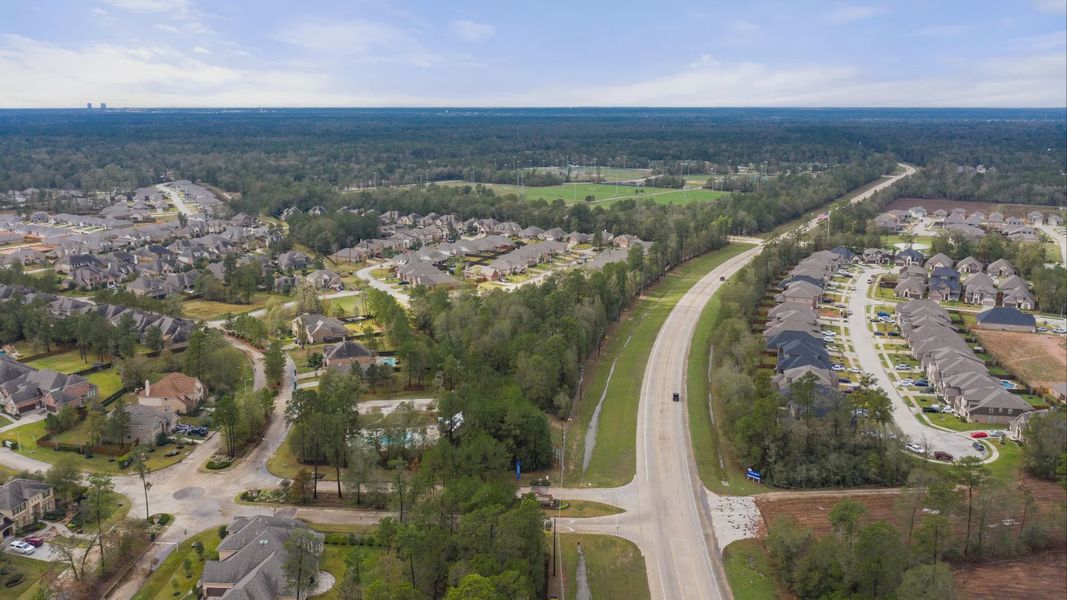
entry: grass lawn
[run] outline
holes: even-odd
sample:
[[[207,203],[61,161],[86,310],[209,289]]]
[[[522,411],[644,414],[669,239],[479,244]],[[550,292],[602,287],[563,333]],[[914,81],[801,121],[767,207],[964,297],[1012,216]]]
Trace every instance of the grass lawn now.
[[[173,600],[175,589],[181,594],[192,590],[202,573],[204,564],[191,546],[198,541],[203,544],[205,557],[212,556],[220,542],[216,527],[200,533],[180,543],[151,574],[132,600]],[[182,564],[187,557],[191,563],[190,576],[186,576]],[[176,581],[179,585],[175,588],[172,581]]]
[[[709,395],[710,334],[717,320],[720,303],[719,293],[715,293],[704,308],[694,334],[687,367],[687,407],[694,455],[702,482],[709,489],[719,494],[746,495],[765,491],[761,486],[748,480],[741,469],[736,467],[728,449],[723,448],[718,423],[712,423],[708,402],[721,414],[721,403],[713,401]]]
[[[30,600],[37,592],[37,582],[48,569],[54,566],[58,571],[64,568],[58,563],[50,563],[45,561],[33,559],[11,553],[5,551],[4,560],[9,568],[13,567],[12,574],[16,568],[24,577],[21,583],[10,588],[1,588],[0,596],[18,600]]]
[[[223,318],[224,314],[230,313],[237,315],[263,308],[271,297],[277,297],[287,301],[289,297],[261,292],[253,295],[251,304],[233,304],[199,299],[189,300],[182,303],[182,310],[185,316],[202,320],[217,320]]]
[[[104,495],[102,500],[101,515],[103,519],[101,523],[101,529],[106,532],[116,523],[124,519],[130,510],[130,501],[124,496],[116,492],[109,492]],[[86,520],[82,524],[82,533],[92,534],[97,531],[97,526],[94,509],[89,509]],[[91,505],[91,499],[84,501],[83,506]]]
[[[354,546],[334,545],[325,545],[320,565],[320,570],[330,572],[334,577],[334,587],[322,594],[312,597],[321,600],[336,600],[339,596],[338,586],[343,579],[345,571],[345,559]],[[375,547],[360,547],[363,558],[365,572],[373,572],[378,560],[384,553],[383,549]],[[319,529],[320,525],[312,524],[312,528]]]
[[[83,361],[77,349],[72,349],[62,353],[28,362],[26,364],[36,369],[49,369],[66,374],[70,374],[93,366],[94,362],[91,355],[89,361]]]
[[[291,429],[285,439],[272,456],[267,460],[267,470],[275,476],[292,480],[301,468],[307,469],[309,473],[313,472],[313,465],[300,465],[290,445]],[[326,466],[320,466],[319,471],[325,481],[336,481],[335,468]]]
[[[991,430],[1006,429],[1006,425],[999,424],[968,422],[964,422],[958,417],[953,415],[940,413],[922,413],[934,424],[955,431]]]
[[[0,440],[13,440],[19,442],[20,446],[17,452],[25,456],[48,463],[54,463],[64,453],[53,449],[37,447],[36,439],[46,434],[44,420],[28,424],[0,433]],[[80,468],[85,471],[132,474],[131,469],[120,470],[117,461],[112,461],[110,457],[98,454],[90,458],[79,457]],[[149,454],[148,464],[153,471],[169,466],[180,461],[191,448],[186,448],[184,452],[172,457],[162,456],[168,451],[175,448],[169,444]],[[70,439],[77,439],[78,432],[84,432],[84,422],[73,429],[60,435],[69,435]]]
[[[729,193],[700,188],[678,189],[653,188],[648,186],[628,186],[608,184],[582,183],[569,183],[560,185],[536,187],[526,186],[521,187],[511,184],[482,184],[500,195],[512,194],[525,196],[527,200],[542,199],[549,202],[562,198],[568,204],[583,203],[587,196],[593,196],[595,205],[606,206],[623,199],[633,199],[640,201],[647,199],[660,203],[688,204],[716,199]],[[470,182],[444,182],[445,185],[478,185]]]
[[[577,518],[607,516],[615,514],[619,514],[626,511],[618,507],[600,502],[581,500],[563,500],[564,506],[560,511],[550,510],[545,511],[546,517],[554,517],[556,516]]]
[[[567,481],[579,481],[600,486],[622,486],[634,476],[636,461],[636,422],[641,383],[650,350],[665,319],[678,301],[701,277],[726,260],[746,250],[747,245],[730,245],[686,262],[669,273],[660,284],[648,290],[633,306],[616,329],[587,375],[589,381],[581,404],[568,431],[569,443],[566,454],[571,457]],[[596,443],[587,472],[581,473],[586,429],[606,385],[607,392],[600,416]],[[614,361],[617,366],[609,383],[607,378]]]
[[[736,600],[773,600],[779,597],[767,555],[760,541],[755,539],[746,539],[733,542],[726,547],[723,552],[724,566],[729,584]]]
[[[119,391],[122,387],[121,378],[119,374],[112,368],[92,373],[86,376],[87,379],[98,387],[98,398],[104,399]]]
[[[643,556],[635,545],[627,540],[613,536],[585,534],[560,534],[560,541],[566,592],[565,597],[576,598],[577,545],[581,544],[585,561],[587,577],[592,598],[625,598],[629,600],[648,599],[650,595]],[[559,591],[550,589],[550,594]]]
[[[362,309],[361,297],[356,295],[324,300],[324,304],[328,307],[326,314],[333,315],[339,306],[343,311],[346,316],[355,316],[357,304]]]

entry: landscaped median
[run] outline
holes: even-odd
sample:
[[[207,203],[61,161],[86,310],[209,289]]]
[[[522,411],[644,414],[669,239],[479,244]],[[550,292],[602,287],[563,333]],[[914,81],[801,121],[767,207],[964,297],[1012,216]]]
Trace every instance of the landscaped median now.
[[[651,348],[665,320],[682,296],[703,276],[727,260],[749,249],[752,245],[733,244],[693,259],[677,267],[665,276],[660,283],[646,291],[627,312],[605,343],[599,356],[587,373],[583,399],[568,428],[567,473],[566,482],[580,482],[600,486],[616,486],[624,484],[633,478],[636,468],[636,424],[641,385]],[[596,443],[593,449],[588,469],[583,473],[583,459],[587,429],[605,388],[604,402],[597,423]],[[609,374],[614,363],[615,369],[609,380]]]
[[[635,544],[622,538],[608,535],[580,534],[559,534],[559,541],[562,559],[563,585],[565,598],[578,598],[577,592],[580,578],[587,582],[590,598],[625,598],[629,600],[642,600],[650,597],[644,558]],[[549,579],[549,594],[559,594],[560,579],[556,576]],[[579,544],[581,548],[582,561],[579,565]],[[549,568],[550,576],[556,570]]]

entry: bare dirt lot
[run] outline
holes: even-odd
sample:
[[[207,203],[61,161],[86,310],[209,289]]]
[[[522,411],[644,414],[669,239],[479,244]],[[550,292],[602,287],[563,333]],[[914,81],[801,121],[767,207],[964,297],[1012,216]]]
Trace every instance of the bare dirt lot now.
[[[1044,390],[1056,383],[1062,382],[1067,371],[1067,342],[1063,336],[1031,333],[974,330],[987,350],[1006,368],[1017,376],[1030,387]]]
[[[832,529],[828,519],[829,512],[836,503],[847,498],[853,498],[864,504],[869,511],[866,517],[871,520],[884,520],[895,524],[898,520],[893,508],[900,491],[893,489],[822,492],[775,492],[757,495],[755,500],[762,516],[760,535],[764,534],[768,525],[780,519],[792,517],[803,527],[812,529],[818,536],[831,533]]]
[[[1026,598],[1030,600],[1061,600],[1067,596],[1067,552],[1061,550],[1045,553],[1022,559],[957,570],[954,574],[958,589],[958,598],[998,600],[1008,598]]]
[[[968,212],[979,211],[987,215],[992,212],[1001,212],[1005,217],[1012,216],[1024,217],[1028,213],[1036,210],[1046,213],[1056,212],[1058,208],[1054,206],[1049,206],[970,201],[946,199],[932,199],[900,198],[889,204],[885,210],[907,210],[915,206],[921,206],[930,211],[940,209],[949,210],[959,207],[966,208]]]

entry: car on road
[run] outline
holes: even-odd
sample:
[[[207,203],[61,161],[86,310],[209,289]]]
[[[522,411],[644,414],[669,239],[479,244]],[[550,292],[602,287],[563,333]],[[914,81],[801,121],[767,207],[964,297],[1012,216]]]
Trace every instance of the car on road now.
[[[720,281],[725,281],[726,279],[726,277],[725,276],[721,276],[720,279]]]
[[[23,541],[19,540],[13,540],[9,545],[12,551],[22,554],[27,555],[32,555],[35,551],[35,547]]]
[[[926,450],[923,446],[915,443],[909,443],[904,447],[910,451],[917,454],[924,454]]]
[[[678,392],[674,392],[672,396],[672,400],[675,402],[679,402],[680,400],[680,395]]]
[[[40,547],[45,543],[43,539],[39,537],[28,537],[23,539],[23,541],[35,547]]]
[[[951,462],[954,460],[954,456],[948,452],[942,451],[935,451],[933,455],[936,460],[947,462]]]
[[[970,434],[971,438],[978,439],[985,438],[989,437],[988,433],[984,431],[975,431]]]

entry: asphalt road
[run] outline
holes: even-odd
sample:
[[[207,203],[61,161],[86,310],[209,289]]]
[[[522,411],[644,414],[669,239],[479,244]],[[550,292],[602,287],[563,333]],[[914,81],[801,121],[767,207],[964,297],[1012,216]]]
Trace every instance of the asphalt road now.
[[[892,402],[893,418],[896,425],[910,440],[925,446],[930,455],[935,451],[947,451],[957,459],[968,455],[990,460],[996,457],[988,452],[979,453],[972,446],[973,441],[963,434],[944,430],[927,425],[916,418],[917,409],[913,409],[890,378],[887,369],[880,359],[873,333],[866,325],[871,313],[868,309],[875,304],[875,300],[868,297],[866,280],[873,275],[885,272],[884,269],[865,268],[853,278],[854,285],[849,295],[848,308],[850,314],[847,321],[848,333],[861,368],[872,375],[879,387],[884,389]],[[909,374],[918,377],[918,371]]]

